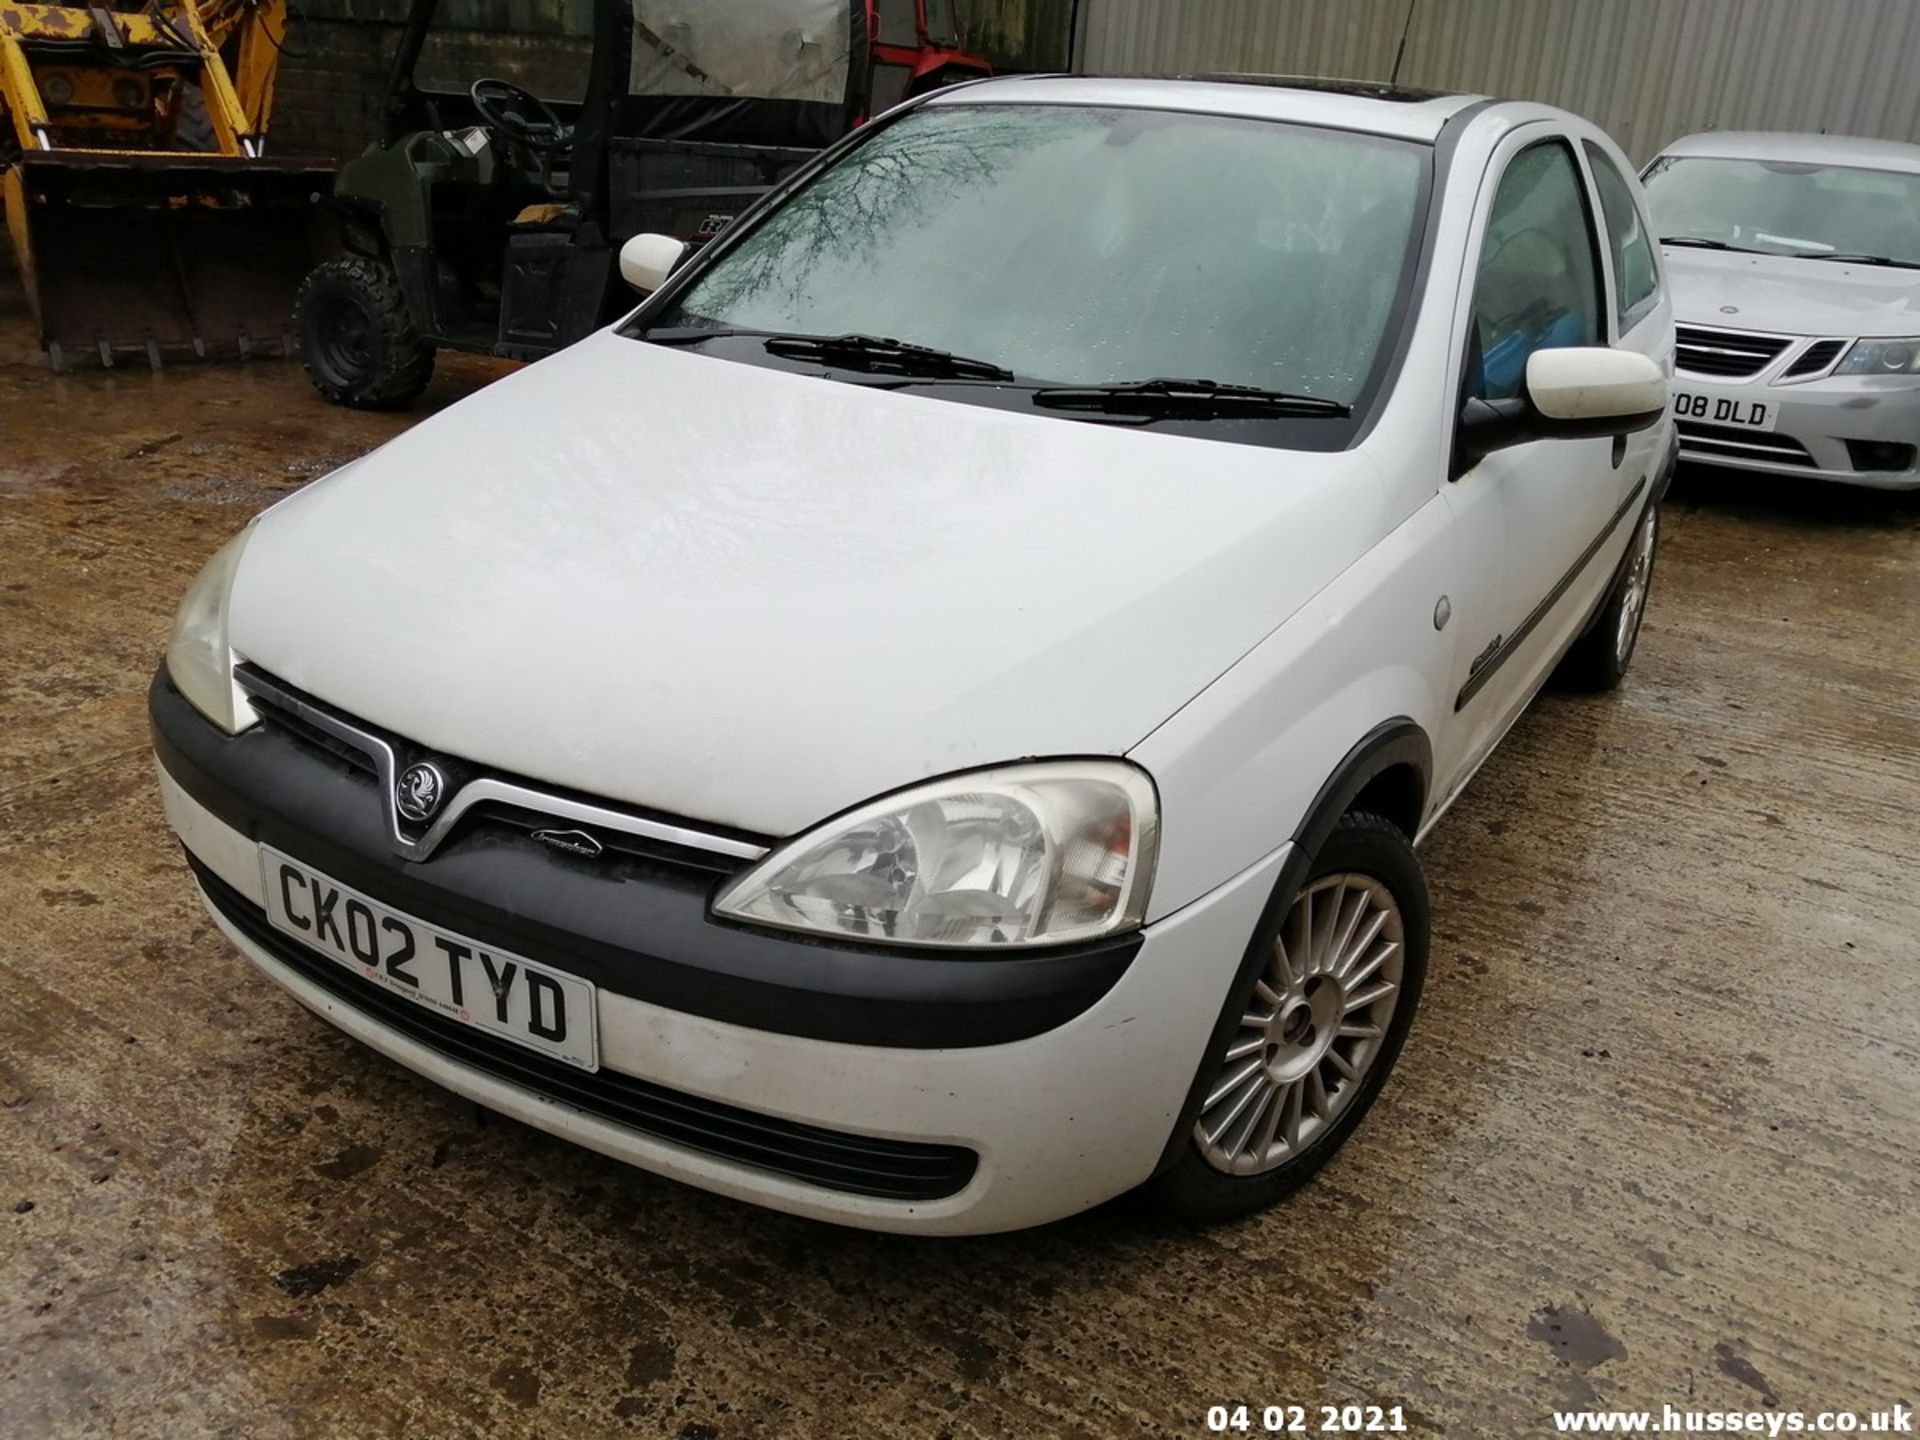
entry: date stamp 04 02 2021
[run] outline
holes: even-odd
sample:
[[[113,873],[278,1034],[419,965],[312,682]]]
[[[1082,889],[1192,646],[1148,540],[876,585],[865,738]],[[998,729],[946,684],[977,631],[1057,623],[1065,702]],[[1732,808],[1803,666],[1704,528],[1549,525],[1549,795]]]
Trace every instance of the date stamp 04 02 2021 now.
[[[1308,1407],[1297,1405],[1272,1405],[1261,1407],[1218,1405],[1208,1407],[1206,1418],[1207,1430],[1218,1433],[1253,1432],[1288,1434],[1354,1435],[1406,1433],[1407,1427],[1403,1407],[1351,1404]]]

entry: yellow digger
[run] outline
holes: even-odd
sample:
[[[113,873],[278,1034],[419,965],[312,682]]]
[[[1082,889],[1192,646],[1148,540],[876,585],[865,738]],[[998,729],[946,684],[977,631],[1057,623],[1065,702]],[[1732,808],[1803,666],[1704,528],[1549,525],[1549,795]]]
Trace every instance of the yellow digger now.
[[[0,0],[0,194],[12,247],[47,354],[55,368],[140,355],[157,368],[167,357],[285,353],[294,291],[315,260],[316,201],[331,190],[332,161],[265,154],[278,60],[287,41],[287,0],[92,0],[92,4]]]

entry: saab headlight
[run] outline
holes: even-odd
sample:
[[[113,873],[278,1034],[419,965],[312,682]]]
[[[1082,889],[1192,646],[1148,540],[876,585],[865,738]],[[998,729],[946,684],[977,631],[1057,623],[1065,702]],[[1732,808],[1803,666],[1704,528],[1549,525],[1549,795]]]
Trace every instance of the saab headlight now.
[[[228,606],[231,587],[246,540],[251,535],[251,525],[227,543],[206,563],[187,591],[178,610],[166,658],[167,669],[177,690],[200,712],[226,732],[233,733],[255,722],[254,714],[233,680],[234,658],[228,645]]]
[[[1085,941],[1137,928],[1145,916],[1157,848],[1157,798],[1151,780],[1137,767],[1118,760],[1028,762],[962,774],[896,793],[836,818],[784,845],[727,888],[714,903],[717,914],[757,924],[904,946],[1010,947]]]
[[[1848,351],[1834,371],[1836,375],[1905,374],[1920,372],[1920,337],[1859,339]]]

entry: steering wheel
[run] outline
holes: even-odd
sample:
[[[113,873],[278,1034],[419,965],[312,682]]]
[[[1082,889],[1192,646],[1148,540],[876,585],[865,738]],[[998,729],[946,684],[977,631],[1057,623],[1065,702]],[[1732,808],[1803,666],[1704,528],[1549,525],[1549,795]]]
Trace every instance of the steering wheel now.
[[[571,130],[545,101],[517,84],[500,78],[484,77],[474,81],[469,90],[471,102],[484,122],[507,137],[537,152],[548,152],[562,148],[571,140]]]

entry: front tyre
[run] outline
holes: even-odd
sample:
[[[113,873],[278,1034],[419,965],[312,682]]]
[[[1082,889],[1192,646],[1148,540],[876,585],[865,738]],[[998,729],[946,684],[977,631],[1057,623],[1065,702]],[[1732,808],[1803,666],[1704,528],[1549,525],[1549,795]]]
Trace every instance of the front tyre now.
[[[395,274],[387,265],[371,259],[351,256],[327,261],[306,276],[295,299],[294,328],[303,364],[315,387],[331,402],[356,408],[379,409],[404,407],[420,396],[432,374],[435,350],[417,333]]]
[[[1658,542],[1658,506],[1649,501],[1631,537],[1626,565],[1595,622],[1569,649],[1556,672],[1556,678],[1569,688],[1598,692],[1615,689],[1628,671],[1636,648],[1648,598]]]
[[[1276,925],[1256,941],[1258,959],[1230,1006],[1238,1021],[1206,1060],[1200,1111],[1176,1162],[1149,1184],[1150,1199],[1182,1218],[1209,1222],[1232,1218],[1270,1205],[1303,1184],[1340,1148],[1371,1106],[1406,1041],[1424,982],[1429,940],[1429,904],[1424,875],[1407,836],[1388,821],[1365,812],[1342,816]]]

